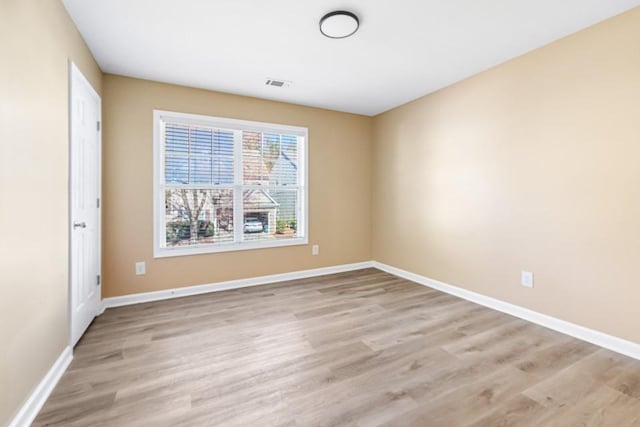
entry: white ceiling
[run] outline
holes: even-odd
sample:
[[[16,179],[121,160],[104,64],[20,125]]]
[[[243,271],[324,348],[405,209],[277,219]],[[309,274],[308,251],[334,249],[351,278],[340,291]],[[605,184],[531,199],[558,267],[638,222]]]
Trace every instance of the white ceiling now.
[[[638,5],[639,0],[264,0],[62,0],[104,72],[369,115],[377,114],[446,86]],[[361,18],[360,30],[348,39],[329,39],[319,33],[319,20],[325,13],[338,9],[351,10]],[[292,81],[290,87],[280,88],[264,85],[267,77]]]

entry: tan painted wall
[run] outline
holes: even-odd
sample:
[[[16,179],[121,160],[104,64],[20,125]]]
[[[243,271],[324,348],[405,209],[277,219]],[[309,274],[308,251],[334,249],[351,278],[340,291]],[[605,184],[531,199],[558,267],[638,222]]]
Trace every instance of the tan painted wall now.
[[[103,196],[104,202],[103,219],[103,296],[106,297],[279,273],[371,260],[370,213],[371,118],[367,117],[158,83],[105,74],[103,106],[104,129],[103,136],[104,169]],[[154,259],[152,235],[153,219],[153,162],[152,155],[153,109],[158,109],[309,127],[309,239],[310,245]],[[147,275],[135,276],[134,262],[147,261]],[[311,256],[310,244],[320,244],[320,256]]]
[[[373,258],[379,261],[640,343],[640,281],[637,274],[640,262],[640,12],[639,8],[511,61],[455,85],[378,116],[374,119],[373,188]],[[519,286],[521,269],[535,272],[535,289],[527,289]]]
[[[0,374],[0,425],[6,425],[68,343],[68,125],[68,58],[73,59],[100,93],[101,89],[101,73],[60,1],[56,0],[0,0],[0,224],[1,228],[0,249]]]

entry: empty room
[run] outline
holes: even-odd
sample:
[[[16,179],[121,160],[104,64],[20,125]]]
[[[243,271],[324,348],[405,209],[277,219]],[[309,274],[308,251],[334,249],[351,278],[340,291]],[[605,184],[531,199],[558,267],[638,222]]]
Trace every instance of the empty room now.
[[[0,0],[0,427],[399,426],[640,426],[640,198],[640,0],[402,0],[398,1],[190,0]]]

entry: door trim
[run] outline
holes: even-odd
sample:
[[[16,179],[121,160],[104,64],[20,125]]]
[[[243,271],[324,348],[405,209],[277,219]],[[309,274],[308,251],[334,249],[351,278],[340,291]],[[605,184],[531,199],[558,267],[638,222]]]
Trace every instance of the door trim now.
[[[68,60],[68,159],[67,176],[68,184],[67,188],[68,204],[68,219],[67,221],[68,233],[68,338],[69,346],[73,349],[75,344],[73,340],[72,272],[72,234],[73,230],[72,203],[72,139],[73,79],[76,77],[85,84],[90,91],[98,100],[98,120],[100,124],[98,131],[98,152],[97,171],[98,197],[100,200],[100,204],[98,208],[97,229],[97,233],[98,245],[97,249],[98,255],[98,273],[101,279],[99,290],[101,305],[95,316],[97,316],[103,313],[102,294],[102,210],[103,205],[102,200],[102,99],[92,85],[72,60]]]

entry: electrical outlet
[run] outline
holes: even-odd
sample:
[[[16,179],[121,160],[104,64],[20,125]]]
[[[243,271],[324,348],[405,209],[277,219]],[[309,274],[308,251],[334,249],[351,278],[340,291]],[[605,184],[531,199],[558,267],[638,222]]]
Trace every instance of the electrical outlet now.
[[[319,255],[319,245],[312,245],[312,255],[317,256],[315,255]]]
[[[146,263],[143,261],[139,262],[136,262],[135,267],[136,276],[137,275],[142,275],[146,274]]]
[[[534,282],[533,273],[531,272],[525,271],[521,271],[521,284],[523,287],[532,288],[534,287]]]

